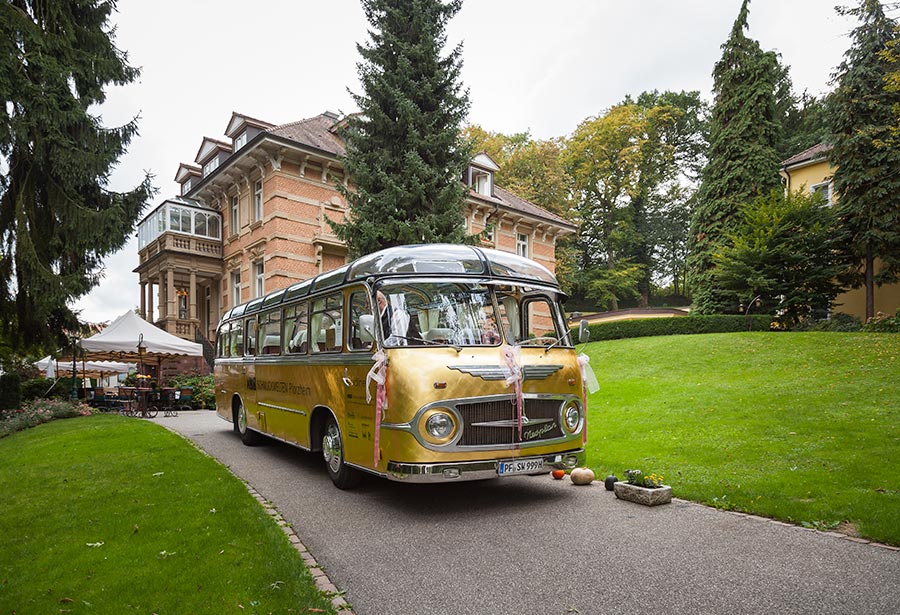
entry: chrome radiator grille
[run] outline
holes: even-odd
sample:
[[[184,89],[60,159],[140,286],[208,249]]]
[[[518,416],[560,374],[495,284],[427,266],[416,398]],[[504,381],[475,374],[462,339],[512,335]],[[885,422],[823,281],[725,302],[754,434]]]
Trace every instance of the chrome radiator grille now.
[[[515,406],[511,398],[498,400],[459,404],[455,407],[463,419],[463,432],[457,446],[480,446],[538,442],[564,436],[559,425],[560,400],[546,399],[525,399],[522,439],[518,435]]]

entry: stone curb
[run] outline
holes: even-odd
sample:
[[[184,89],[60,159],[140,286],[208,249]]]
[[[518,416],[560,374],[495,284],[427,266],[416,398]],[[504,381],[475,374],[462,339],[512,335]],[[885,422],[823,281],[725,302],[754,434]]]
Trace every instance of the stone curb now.
[[[274,520],[286,535],[292,546],[297,550],[308,569],[319,591],[331,597],[331,605],[342,615],[355,615],[349,603],[344,599],[341,591],[334,585],[325,572],[307,549],[288,522],[284,519],[273,504],[267,500],[247,482],[238,477],[245,486],[250,494]]]
[[[805,532],[812,532],[821,535],[856,543],[870,546],[875,548],[897,552],[900,552],[900,547],[890,545],[876,542],[863,538],[855,537],[832,530],[826,531],[822,531],[765,517],[737,511],[731,511],[718,509],[695,502],[678,498],[673,498],[672,502],[697,506],[738,517],[765,522],[775,525],[786,527]]]

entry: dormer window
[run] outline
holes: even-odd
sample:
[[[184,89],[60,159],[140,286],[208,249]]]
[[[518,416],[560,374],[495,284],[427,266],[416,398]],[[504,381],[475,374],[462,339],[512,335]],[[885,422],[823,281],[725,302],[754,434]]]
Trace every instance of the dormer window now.
[[[486,172],[479,169],[472,169],[472,188],[479,194],[485,196],[492,196],[492,173]]]
[[[182,192],[181,190],[182,195],[184,195],[191,191],[192,180],[189,177],[182,185]]]
[[[218,168],[219,164],[219,158],[220,157],[216,156],[213,158],[203,166],[203,173],[204,177],[208,175]]]
[[[246,145],[247,141],[247,133],[248,132],[244,131],[234,140],[233,145],[233,151],[237,151]]]

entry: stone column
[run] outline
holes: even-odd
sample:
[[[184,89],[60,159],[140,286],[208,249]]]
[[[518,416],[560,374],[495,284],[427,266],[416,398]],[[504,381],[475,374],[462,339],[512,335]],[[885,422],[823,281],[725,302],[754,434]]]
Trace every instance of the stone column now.
[[[177,311],[177,296],[174,284],[174,269],[168,269],[166,276],[166,301],[167,309],[166,316],[172,318],[176,318],[178,314]]]
[[[147,320],[146,299],[146,282],[140,282],[140,314],[143,319]]]
[[[160,270],[158,282],[158,298],[159,318],[163,319],[167,316],[166,305],[166,293],[165,272]]]
[[[147,292],[146,298],[147,308],[147,314],[145,319],[152,324],[154,321],[154,312],[153,295],[153,291],[154,285],[152,281],[149,281],[146,288]]]
[[[196,280],[196,273],[193,271],[190,272],[189,291],[189,319],[194,320],[198,319],[197,310],[197,298],[198,290]]]

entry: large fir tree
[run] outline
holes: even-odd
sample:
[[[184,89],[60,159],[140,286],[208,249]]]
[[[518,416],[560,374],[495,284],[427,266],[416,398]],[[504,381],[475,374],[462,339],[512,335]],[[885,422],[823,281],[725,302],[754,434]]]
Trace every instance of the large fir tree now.
[[[337,235],[347,243],[351,255],[356,256],[390,246],[413,243],[460,242],[465,238],[462,210],[465,193],[461,178],[471,156],[461,137],[461,126],[468,109],[468,98],[459,81],[462,46],[455,47],[445,58],[440,55],[446,42],[445,25],[461,9],[461,0],[362,0],[363,8],[371,27],[369,44],[357,46],[363,61],[357,66],[364,94],[353,96],[361,112],[350,118],[345,135],[347,150],[344,163],[352,185],[342,190],[350,205],[350,218],[344,223],[333,223]]]
[[[874,316],[874,289],[876,284],[897,280],[900,275],[900,151],[900,144],[891,138],[894,119],[893,107],[900,104],[900,92],[885,86],[885,80],[893,67],[883,52],[897,36],[896,23],[885,15],[883,8],[878,0],[860,0],[858,7],[841,11],[858,17],[860,23],[851,34],[852,43],[834,76],[836,87],[828,102],[826,111],[834,142],[829,161],[836,167],[833,181],[837,200],[837,210],[844,228],[850,233],[849,249],[856,261],[848,278],[853,287],[863,286],[866,291],[866,318]],[[883,266],[876,272],[876,259],[880,259]]]
[[[744,31],[748,28],[749,0],[744,0],[729,37],[722,47],[723,53],[713,72],[715,97],[710,120],[710,144],[707,164],[703,171],[698,203],[692,214],[690,254],[689,258],[690,284],[695,309],[701,313],[732,311],[737,308],[717,287],[712,256],[717,246],[734,227],[740,205],[779,186],[779,156],[774,146],[779,141],[779,123],[775,92],[783,73],[775,53],[763,51],[757,41],[747,37]]]
[[[137,78],[138,70],[128,65],[126,54],[115,47],[109,21],[116,2],[97,0],[13,0],[0,3],[0,169],[0,285],[0,318],[7,343],[14,349],[24,350],[59,342],[64,329],[77,330],[77,320],[68,303],[96,286],[102,273],[103,258],[124,245],[151,190],[149,178],[129,193],[115,193],[107,190],[109,174],[138,129],[135,120],[120,128],[105,128],[91,110],[105,100],[104,88],[108,83],[125,84]]]

